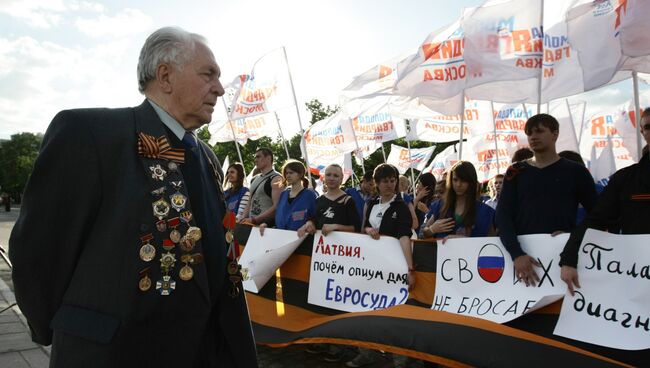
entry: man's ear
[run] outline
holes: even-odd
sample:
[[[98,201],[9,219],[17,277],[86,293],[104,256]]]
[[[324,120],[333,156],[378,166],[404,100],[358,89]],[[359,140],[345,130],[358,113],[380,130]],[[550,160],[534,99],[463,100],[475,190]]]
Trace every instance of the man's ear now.
[[[172,91],[171,79],[172,69],[170,65],[164,63],[159,65],[156,69],[156,82],[160,88],[163,93],[171,93]]]

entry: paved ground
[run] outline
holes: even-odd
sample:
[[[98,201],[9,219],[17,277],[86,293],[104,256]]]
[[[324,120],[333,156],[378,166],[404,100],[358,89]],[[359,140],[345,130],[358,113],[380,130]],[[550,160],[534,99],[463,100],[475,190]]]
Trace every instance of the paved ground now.
[[[36,368],[47,367],[49,362],[49,348],[44,348],[31,342],[27,325],[18,307],[14,307],[0,314],[0,368]],[[322,355],[305,353],[306,345],[295,345],[284,348],[272,348],[258,345],[258,356],[261,368],[280,368],[284,367],[299,368],[322,368],[344,367],[344,362],[353,358],[356,353],[356,348],[350,347],[344,347],[342,361],[333,363],[325,362]],[[10,267],[0,257],[0,311],[15,302]],[[8,238],[20,211],[18,207],[14,207],[11,212],[5,212],[4,208],[0,208],[0,245],[8,251]],[[374,368],[385,368],[393,366],[391,355],[382,354],[377,351],[375,363],[365,367]]]

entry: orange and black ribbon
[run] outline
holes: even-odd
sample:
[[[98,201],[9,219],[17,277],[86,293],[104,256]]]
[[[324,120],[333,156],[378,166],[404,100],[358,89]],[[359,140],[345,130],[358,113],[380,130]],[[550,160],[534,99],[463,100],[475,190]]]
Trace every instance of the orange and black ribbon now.
[[[139,155],[149,158],[170,160],[179,163],[184,163],[184,149],[174,148],[171,147],[166,136],[156,137],[140,132],[138,135],[138,151]]]

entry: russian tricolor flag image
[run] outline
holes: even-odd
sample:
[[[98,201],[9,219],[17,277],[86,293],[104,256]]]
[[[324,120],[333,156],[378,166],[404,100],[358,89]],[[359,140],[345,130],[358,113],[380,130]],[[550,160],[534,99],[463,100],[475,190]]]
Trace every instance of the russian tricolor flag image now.
[[[490,243],[484,245],[480,250],[477,263],[478,272],[481,278],[487,282],[492,283],[498,282],[504,273],[504,266],[505,262],[503,253],[497,245]]]

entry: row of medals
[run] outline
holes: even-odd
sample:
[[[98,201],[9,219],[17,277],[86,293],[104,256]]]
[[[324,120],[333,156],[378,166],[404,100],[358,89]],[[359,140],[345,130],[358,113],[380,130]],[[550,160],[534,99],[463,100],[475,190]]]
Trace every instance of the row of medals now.
[[[165,199],[166,185],[151,192],[156,200],[152,203],[153,215],[157,218],[156,227],[157,231],[164,233],[169,229],[169,239],[164,239],[161,246],[164,252],[160,252],[160,264],[162,279],[156,282],[156,289],[163,295],[168,295],[175,289],[176,283],[170,275],[177,261],[175,252],[172,252],[177,245],[185,252],[179,260],[185,265],[179,269],[178,276],[182,281],[188,281],[193,278],[194,272],[190,264],[199,264],[202,260],[201,253],[189,254],[194,248],[197,241],[201,239],[202,235],[201,228],[189,225],[193,215],[189,210],[185,210],[188,198],[180,192],[183,182],[178,180],[169,182],[176,191],[169,196],[169,202]],[[155,237],[150,233],[141,237],[142,244],[139,251],[140,259],[148,263],[156,258],[157,251],[155,246],[150,243]],[[140,272],[139,289],[144,292],[149,290],[153,284],[149,276],[151,268],[147,267]],[[163,181],[168,172],[158,164],[150,167],[152,178],[159,181]],[[170,161],[167,168],[173,172],[177,172],[178,168],[177,164]],[[167,219],[172,209],[178,213],[178,217]],[[180,228],[187,226],[186,235],[181,234]]]

